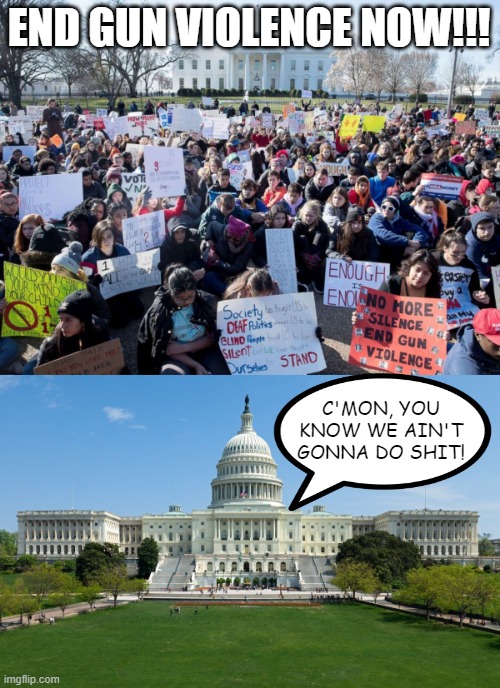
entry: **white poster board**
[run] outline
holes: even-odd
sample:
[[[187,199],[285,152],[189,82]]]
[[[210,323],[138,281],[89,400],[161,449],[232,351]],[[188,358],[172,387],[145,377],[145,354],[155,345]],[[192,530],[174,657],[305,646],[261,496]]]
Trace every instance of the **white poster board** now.
[[[324,297],[323,305],[352,308],[356,308],[359,298],[360,288],[368,287],[378,290],[382,283],[390,277],[390,265],[385,263],[379,263],[363,261],[349,261],[328,258],[326,263]]]
[[[35,122],[42,120],[45,107],[43,106],[28,105],[26,108],[26,114]]]
[[[119,294],[161,284],[161,275],[158,265],[160,261],[160,248],[127,256],[123,256],[105,260],[97,261],[97,273],[102,276],[103,280],[99,287],[103,298],[107,299]]]
[[[108,133],[109,138],[113,141],[117,134],[124,135],[129,133],[129,121],[127,116],[112,118],[104,116],[102,119],[104,123],[106,132]]]
[[[146,179],[145,174],[138,172],[131,173],[122,173],[122,181],[121,186],[124,191],[131,202],[133,204],[140,193],[146,189]]]
[[[185,132],[193,131],[199,133],[201,128],[202,120],[201,110],[193,108],[175,108],[172,112],[172,123],[171,127],[174,131]]]
[[[83,189],[81,173],[46,175],[19,178],[20,217],[32,213],[39,214],[46,220],[61,220],[64,214],[70,211],[83,202]]]
[[[269,267],[269,271],[273,279],[277,281],[282,293],[297,293],[297,276],[296,261],[293,237],[293,230],[290,228],[266,228],[266,243],[267,263]]]
[[[124,246],[133,254],[135,254],[159,247],[165,238],[165,219],[164,210],[153,212],[125,219],[122,224]]]
[[[496,301],[495,307],[500,310],[500,265],[498,266],[492,266],[491,271],[491,276],[493,284],[494,289],[495,303]]]
[[[158,121],[155,115],[144,115],[141,113],[128,114],[128,132],[131,138],[146,136],[150,137],[158,133]]]
[[[301,375],[325,370],[326,365],[320,342],[316,336],[317,320],[314,297],[313,293],[297,293],[255,298],[235,299],[218,303],[217,326],[222,333],[218,343],[232,375]]]
[[[469,288],[470,280],[474,270],[463,267],[456,267],[440,266],[439,269],[442,277],[441,290],[441,298],[446,299],[447,305],[447,326],[449,330],[460,326],[472,322],[475,314],[479,310],[479,306],[472,304]]]
[[[144,160],[147,186],[151,189],[154,198],[159,198],[179,196],[183,194],[186,186],[185,177],[183,151],[179,148],[172,148],[152,146],[145,146],[144,151]]]

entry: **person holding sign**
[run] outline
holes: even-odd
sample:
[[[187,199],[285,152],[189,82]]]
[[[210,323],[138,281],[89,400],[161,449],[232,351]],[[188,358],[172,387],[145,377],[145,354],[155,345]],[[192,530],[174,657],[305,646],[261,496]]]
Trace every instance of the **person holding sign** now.
[[[427,298],[441,298],[441,282],[442,278],[436,260],[428,250],[423,249],[413,253],[411,256],[402,263],[397,274],[391,275],[388,281],[383,283],[380,287],[380,291],[387,292],[397,296],[401,296]]]
[[[486,308],[476,313],[471,325],[465,325],[458,330],[457,340],[446,357],[443,368],[443,375],[500,375],[500,309]]]
[[[311,284],[317,293],[323,293],[324,288],[326,252],[328,247],[330,235],[328,227],[321,216],[322,212],[320,201],[307,201],[299,212],[298,217],[293,226],[294,240],[298,271],[298,281],[305,285]]]
[[[93,303],[91,294],[85,290],[79,290],[65,298],[58,310],[60,321],[52,335],[43,341],[37,359],[36,365],[39,366],[110,340],[109,332],[104,321],[97,319],[93,314]]]
[[[483,307],[488,305],[491,301],[490,297],[485,290],[481,288],[479,277],[475,266],[466,255],[467,249],[467,244],[463,235],[459,232],[452,229],[443,233],[438,243],[436,250],[432,252],[433,257],[437,260],[439,266],[442,267],[464,268],[471,272],[468,288],[471,298]]]
[[[466,234],[467,250],[467,256],[476,268],[484,289],[488,288],[490,295],[492,295],[491,288],[491,267],[500,264],[500,238],[495,233],[495,220],[494,216],[488,213],[481,212],[473,214],[470,218],[471,230]]]
[[[174,264],[166,270],[163,286],[157,290],[153,304],[146,314],[139,329],[137,357],[139,374],[185,375],[190,374],[230,374],[225,361],[216,343],[217,336],[216,315],[216,301],[214,297],[196,289],[196,278],[188,268]]]
[[[341,224],[335,228],[331,236],[327,252],[327,257],[345,260],[349,262],[353,260],[360,261],[378,262],[379,248],[373,233],[364,223],[364,214],[362,209],[358,206],[352,206],[347,212],[345,223]]]
[[[142,215],[161,210],[163,210],[165,218],[165,225],[167,226],[168,221],[174,217],[178,217],[184,212],[186,195],[178,196],[175,207],[166,209],[162,206],[162,199],[156,199],[152,198],[151,190],[148,188],[139,194],[132,215]]]

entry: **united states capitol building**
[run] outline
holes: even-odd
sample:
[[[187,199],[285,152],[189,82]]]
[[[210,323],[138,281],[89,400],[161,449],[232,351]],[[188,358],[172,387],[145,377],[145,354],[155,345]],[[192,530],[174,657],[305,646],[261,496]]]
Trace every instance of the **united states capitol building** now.
[[[117,543],[131,566],[135,563],[138,547],[144,538],[151,537],[157,541],[161,556],[160,568],[155,577],[155,585],[174,588],[212,585],[216,577],[247,577],[252,580],[272,577],[280,585],[307,588],[323,581],[341,543],[353,537],[377,530],[383,530],[418,545],[423,558],[449,559],[463,563],[478,558],[478,512],[433,510],[387,511],[375,517],[329,514],[322,505],[314,506],[311,512],[289,511],[282,501],[283,485],[277,474],[277,466],[266,441],[256,433],[247,397],[241,419],[241,428],[225,445],[216,467],[216,476],[211,483],[211,502],[208,508],[185,513],[179,505],[170,506],[168,512],[134,517],[120,516],[104,511],[67,510],[63,511],[18,511],[18,553],[36,555],[48,561],[76,557],[88,542]]]

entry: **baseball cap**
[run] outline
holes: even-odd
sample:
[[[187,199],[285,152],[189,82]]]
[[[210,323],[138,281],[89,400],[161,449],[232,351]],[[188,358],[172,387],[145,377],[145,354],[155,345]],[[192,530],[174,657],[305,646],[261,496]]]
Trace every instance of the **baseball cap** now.
[[[474,317],[472,324],[476,333],[483,335],[496,345],[500,346],[500,309],[488,308],[479,311]]]

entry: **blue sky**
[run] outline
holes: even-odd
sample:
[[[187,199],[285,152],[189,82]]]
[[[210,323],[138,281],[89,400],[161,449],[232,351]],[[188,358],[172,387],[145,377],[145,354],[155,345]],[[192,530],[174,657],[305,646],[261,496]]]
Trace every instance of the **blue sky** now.
[[[166,512],[170,504],[180,504],[185,511],[207,507],[211,497],[210,482],[215,476],[215,467],[226,441],[239,430],[245,394],[249,394],[255,429],[269,444],[278,466],[278,475],[284,482],[284,501],[288,506],[301,484],[304,474],[283,458],[274,443],[274,422],[281,408],[297,394],[328,379],[320,376],[308,377],[211,378],[171,379],[131,377],[62,377],[24,379],[4,376],[0,378],[0,405],[2,421],[0,527],[12,531],[17,530],[16,511],[28,509],[103,509],[119,515],[139,515]],[[479,461],[459,475],[426,487],[428,508],[477,510],[481,513],[480,530],[500,537],[500,465],[496,453],[499,431],[498,381],[494,378],[443,378],[472,397],[486,410],[493,428],[490,447]],[[368,490],[344,488],[319,500],[331,512],[341,514],[372,515],[391,509],[424,508],[424,487],[403,490]],[[302,510],[313,509],[311,503]]]

